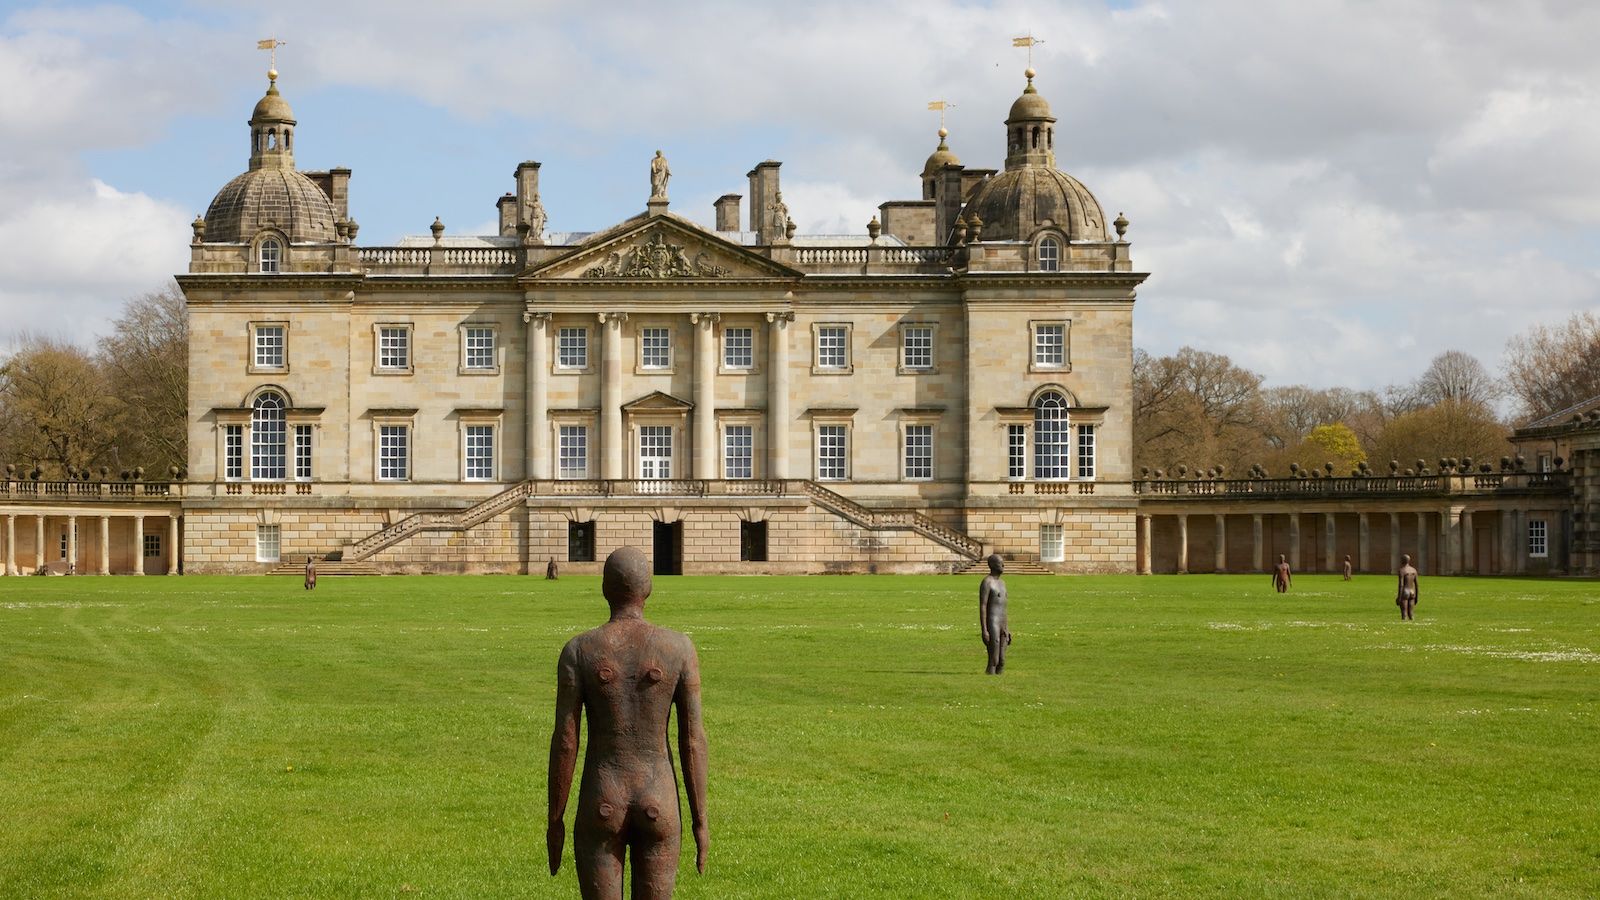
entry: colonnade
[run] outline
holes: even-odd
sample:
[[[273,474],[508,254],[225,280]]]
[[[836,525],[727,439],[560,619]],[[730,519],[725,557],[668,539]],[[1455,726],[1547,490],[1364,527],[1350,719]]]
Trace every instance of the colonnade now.
[[[126,545],[131,559],[127,574],[146,575],[146,518],[165,518],[167,522],[161,552],[167,574],[179,574],[179,515],[174,513],[69,511],[54,513],[43,510],[21,509],[0,512],[4,522],[0,535],[0,575],[13,576],[40,571],[53,563],[46,539],[47,520],[59,521],[65,542],[64,553],[58,549],[53,562],[64,562],[68,570],[76,574],[112,574],[112,520],[129,519],[129,538]],[[81,559],[79,536],[81,527],[94,528],[94,559]],[[19,531],[26,536],[27,519],[32,519],[32,560],[25,560],[18,537]]]

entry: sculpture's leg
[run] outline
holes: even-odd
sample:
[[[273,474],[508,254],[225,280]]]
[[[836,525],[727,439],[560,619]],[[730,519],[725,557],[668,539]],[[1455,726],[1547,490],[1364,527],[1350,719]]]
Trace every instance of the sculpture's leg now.
[[[996,660],[994,670],[995,674],[1002,674],[1004,669],[1006,648],[1009,643],[1009,632],[1003,630],[996,635],[995,643],[997,648],[996,655]]]
[[[997,650],[999,643],[999,636],[992,633],[990,639],[986,644],[987,658],[985,674],[995,674],[997,662]]]
[[[631,900],[671,900],[679,862],[682,833],[676,796],[668,797],[658,794],[643,805],[642,809],[636,807],[631,815],[637,823],[631,843]],[[676,783],[671,788],[676,792]]]
[[[620,834],[611,833],[592,826],[585,828],[581,822],[575,822],[574,855],[581,897],[585,900],[620,900],[622,893],[625,844]]]

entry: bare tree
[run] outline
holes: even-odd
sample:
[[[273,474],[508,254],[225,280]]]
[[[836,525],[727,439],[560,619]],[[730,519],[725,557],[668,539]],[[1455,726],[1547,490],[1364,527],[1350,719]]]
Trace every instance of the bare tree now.
[[[0,453],[30,469],[37,467],[49,478],[58,478],[104,461],[115,440],[110,420],[116,404],[108,394],[106,382],[93,358],[79,347],[59,339],[23,335],[16,350],[0,366],[0,420],[7,423],[3,433],[6,443]]]
[[[98,360],[109,381],[111,393],[117,403],[116,421],[118,457],[123,467],[144,466],[153,473],[163,473],[171,466],[183,466],[186,461],[188,358],[188,324],[185,300],[177,285],[170,282],[161,289],[129,300],[110,334],[100,341]]]
[[[1519,401],[1521,415],[1526,419],[1533,419],[1554,413],[1600,395],[1600,315],[1587,311],[1576,314],[1565,322],[1554,326],[1537,325],[1520,335],[1512,337],[1507,343],[1505,368],[1509,391]]]
[[[1182,464],[1198,468],[1220,464],[1234,470],[1243,459],[1258,456],[1262,441],[1258,426],[1264,417],[1260,394],[1261,376],[1233,364],[1228,357],[1187,347],[1168,357],[1153,357],[1141,350],[1135,353],[1134,379],[1135,465],[1156,468],[1172,468]]]
[[[1473,403],[1489,408],[1502,394],[1501,388],[1480,361],[1463,351],[1450,350],[1437,355],[1413,386],[1413,397],[1421,405],[1431,405],[1446,401]]]

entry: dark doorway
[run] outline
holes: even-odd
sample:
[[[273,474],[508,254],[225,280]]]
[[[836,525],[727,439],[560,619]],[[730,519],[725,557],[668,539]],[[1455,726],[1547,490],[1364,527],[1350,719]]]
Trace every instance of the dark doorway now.
[[[741,561],[767,561],[767,521],[741,521]]]
[[[682,522],[665,523],[657,521],[653,527],[653,573],[657,575],[682,575]]]
[[[593,562],[595,558],[595,523],[591,521],[580,522],[568,521],[568,561],[575,562]]]

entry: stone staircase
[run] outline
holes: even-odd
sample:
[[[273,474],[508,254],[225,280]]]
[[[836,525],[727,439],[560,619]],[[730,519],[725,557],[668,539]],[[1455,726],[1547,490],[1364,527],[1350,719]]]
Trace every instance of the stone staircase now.
[[[531,494],[534,482],[524,481],[467,509],[445,513],[420,513],[408,517],[344,548],[343,559],[349,562],[363,562],[384,549],[423,531],[465,531],[488,520],[523,501]]]
[[[1004,575],[1054,575],[1054,571],[1044,566],[1037,559],[1023,558],[1011,558],[1002,554],[1004,561]],[[976,561],[955,574],[962,575],[988,575],[988,567],[986,558]]]
[[[320,557],[316,562],[317,577],[332,576],[374,576],[383,574],[372,563],[361,561],[332,560]],[[277,576],[304,576],[304,562],[300,562],[284,562],[265,574]]]
[[[816,505],[861,527],[876,530],[909,530],[950,549],[969,559],[981,561],[984,556],[982,543],[961,532],[937,522],[919,513],[908,511],[881,511],[869,509],[812,481],[806,480],[797,482]]]

